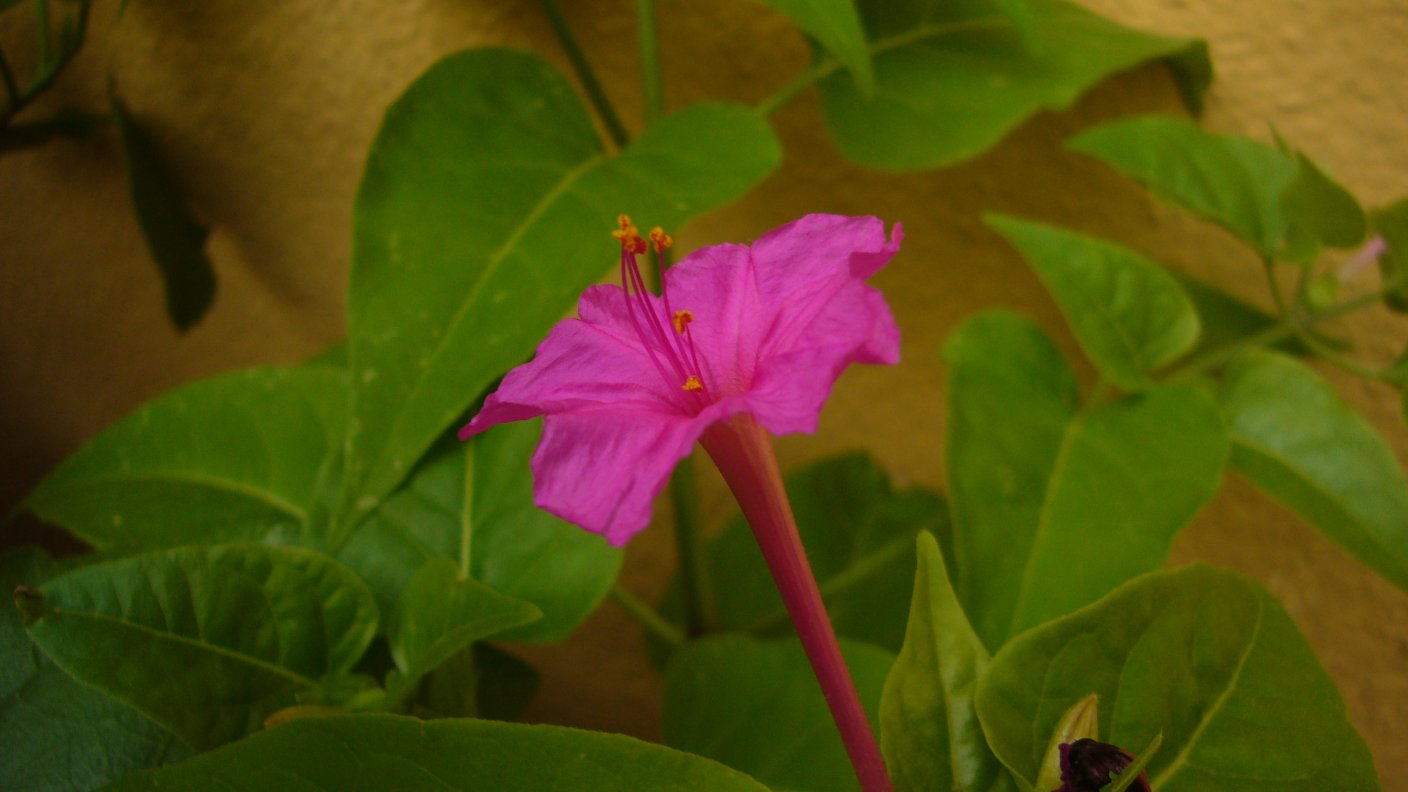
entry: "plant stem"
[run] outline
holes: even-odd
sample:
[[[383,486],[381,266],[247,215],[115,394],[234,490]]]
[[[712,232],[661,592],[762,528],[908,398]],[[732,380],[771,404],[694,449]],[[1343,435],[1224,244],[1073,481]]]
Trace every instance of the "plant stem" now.
[[[471,440],[464,444],[465,465],[464,488],[461,517],[460,581],[471,579],[471,555],[473,524],[474,467],[476,442]]]
[[[1273,260],[1263,258],[1264,271],[1266,275],[1269,289],[1272,295],[1278,317],[1284,317],[1288,312],[1288,307],[1277,276]]]
[[[46,71],[49,67],[51,56],[51,30],[49,10],[47,0],[36,0],[35,6],[36,18],[36,30],[37,60],[40,72]]]
[[[930,39],[968,31],[1001,29],[1012,26],[1008,19],[1000,17],[989,17],[964,20],[952,23],[922,26],[900,34],[870,42],[869,51],[872,56],[880,55],[891,50]],[[799,77],[772,95],[759,102],[756,108],[761,116],[769,116],[798,96],[809,87],[842,69],[841,63],[830,56],[824,56]]]
[[[658,42],[654,0],[637,0],[638,40],[641,64],[643,97],[646,123],[651,124],[663,115],[663,97],[661,75],[660,52]]]
[[[1213,370],[1229,361],[1244,350],[1270,345],[1289,338],[1303,334],[1316,324],[1380,301],[1388,290],[1379,290],[1346,301],[1320,311],[1297,317],[1294,313],[1286,315],[1279,321],[1257,332],[1205,353],[1172,370],[1161,379],[1164,384],[1177,384],[1191,381]]]
[[[735,496],[750,525],[801,640],[864,792],[889,792],[892,788],[882,757],[849,674],[801,542],[770,440],[756,420],[745,413],[709,427],[701,441]]]
[[[673,647],[682,646],[686,640],[684,633],[648,605],[619,585],[614,585],[610,593],[613,599],[629,614],[650,632]]]
[[[708,573],[707,556],[702,543],[702,521],[699,514],[697,481],[694,465],[694,455],[683,460],[671,476],[670,487],[675,520],[676,541],[685,607],[687,632],[691,636],[699,636],[716,628],[712,586]]]
[[[539,0],[570,63],[587,96],[616,148],[624,148],[629,141],[629,136],[605,94],[590,65],[575,39],[555,0]]]

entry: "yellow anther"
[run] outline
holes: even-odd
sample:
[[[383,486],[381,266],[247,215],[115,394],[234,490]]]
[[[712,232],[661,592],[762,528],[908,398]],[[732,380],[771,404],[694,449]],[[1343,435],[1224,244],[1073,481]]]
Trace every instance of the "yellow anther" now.
[[[694,316],[692,312],[688,310],[678,310],[673,313],[672,322],[675,331],[679,334],[684,334],[687,326],[694,321]]]
[[[689,375],[682,387],[683,390],[690,392],[702,391],[703,387],[702,383],[698,377],[693,375]]]
[[[664,232],[662,228],[657,226],[650,231],[649,236],[650,240],[654,244],[656,252],[659,253],[672,246],[673,242],[672,238]]]
[[[612,231],[612,236],[621,241],[623,247],[629,252],[635,254],[644,254],[647,249],[646,241],[640,236],[639,231],[632,223],[628,215],[622,214],[618,216],[618,230]]]

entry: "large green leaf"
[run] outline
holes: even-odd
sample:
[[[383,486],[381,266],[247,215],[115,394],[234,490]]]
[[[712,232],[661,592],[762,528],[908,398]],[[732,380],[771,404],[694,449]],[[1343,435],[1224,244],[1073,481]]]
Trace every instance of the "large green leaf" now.
[[[141,230],[163,281],[169,318],[178,330],[186,331],[200,320],[213,302],[216,286],[214,273],[205,249],[210,230],[196,221],[188,211],[175,174],[145,130],[114,94],[111,99],[113,115],[119,132],[128,188]]]
[[[813,792],[859,789],[840,737],[802,647],[796,640],[764,642],[736,634],[710,637],[687,645],[673,655],[665,673],[664,741],[669,746],[713,759],[748,773],[772,788]],[[842,642],[843,655],[873,729],[877,719],[881,690],[894,658],[889,652],[861,643]]]
[[[498,375],[525,359],[581,292],[610,269],[617,252],[610,236],[619,213],[629,213],[645,224],[676,228],[689,216],[736,198],[772,170],[780,159],[779,146],[767,124],[752,109],[722,104],[696,105],[659,121],[615,158],[604,155],[589,119],[567,80],[534,55],[485,48],[448,56],[429,69],[390,107],[369,155],[356,203],[348,315],[351,368],[355,393],[345,505],[357,516],[369,512],[408,475],[420,457]]]
[[[901,169],[936,167],[978,154],[1039,109],[1065,109],[1096,82],[1140,63],[1160,58],[1168,60],[1181,82],[1186,100],[1196,106],[1212,75],[1204,44],[1190,40],[1161,38],[1126,29],[1060,0],[965,0],[915,0],[899,3],[882,0],[862,0],[860,6],[872,53],[877,88],[869,96],[844,74],[832,74],[819,82],[827,122],[843,153],[860,163],[878,168]]]
[[[978,688],[978,712],[994,751],[1015,774],[1030,784],[1058,719],[1072,704],[1091,693],[1098,694],[1102,740],[1137,752],[1162,732],[1162,746],[1148,769],[1153,788],[1165,792],[1355,791],[1378,789],[1370,752],[1348,722],[1340,696],[1285,611],[1258,586],[1232,573],[1196,566],[1138,578],[1093,606],[1015,638],[994,657]]]
[[[1408,482],[1387,444],[1366,421],[1341,400],[1330,386],[1303,364],[1275,353],[1257,353],[1241,356],[1228,370],[1219,396],[1226,411],[1233,444],[1232,463],[1236,470],[1305,518],[1400,588],[1408,589]]]
[[[1069,369],[1039,328],[1014,314],[987,314],[969,321],[955,332],[944,349],[952,369],[946,455],[960,596],[978,633],[989,647],[998,647],[1011,635],[1094,601],[1129,578],[1162,564],[1174,535],[1217,490],[1229,445],[1219,410],[1211,397],[1196,388],[1159,388],[1073,413],[1074,392]]]
[[[1004,780],[1005,773],[988,747],[973,704],[977,683],[990,657],[973,630],[951,586],[938,544],[931,536],[921,533],[918,538],[918,567],[904,645],[885,683],[880,706],[881,744],[892,779],[900,792],[920,792],[933,789],[990,790]]]
[[[499,593],[467,577],[462,577],[456,564],[448,558],[437,557],[427,560],[412,577],[402,592],[388,630],[391,652],[398,668],[405,679],[414,679],[432,670],[475,641],[533,621],[541,616],[541,612],[531,604]]]
[[[862,94],[869,94],[874,88],[874,77],[864,30],[854,0],[761,0],[786,15],[828,53],[847,69]]]
[[[1354,199],[1301,153],[1263,144],[1244,137],[1212,134],[1185,119],[1157,116],[1117,120],[1086,132],[1068,142],[1072,148],[1100,159],[1127,176],[1149,187],[1157,196],[1231,231],[1268,259],[1305,260],[1313,257],[1322,243],[1338,247],[1353,245],[1363,236],[1365,222],[1362,210]]]
[[[384,792],[388,790],[541,790],[609,792],[766,792],[766,788],[746,776],[705,759],[627,737],[552,726],[449,719],[428,722],[390,715],[358,715],[298,720],[165,770],[135,775],[110,788],[115,792],[137,792],[141,790],[257,792],[295,788],[312,792]]]
[[[4,734],[3,782],[7,789],[87,792],[139,769],[153,767],[184,758],[190,752],[170,734],[130,708],[74,680],[49,661],[30,640],[20,622],[20,612],[8,602],[0,610],[0,734]],[[0,591],[11,592],[18,586],[37,587],[56,571],[54,563],[38,548],[23,548],[0,555]]]
[[[915,567],[914,535],[925,529],[947,534],[943,501],[934,493],[917,487],[895,492],[883,468],[865,454],[852,453],[815,462],[786,475],[785,484],[812,570],[821,589],[837,634],[897,651],[904,637],[906,611]],[[791,625],[775,584],[746,521],[738,514],[709,542],[707,556],[719,627],[768,633],[786,630]],[[669,614],[682,613],[679,585],[676,580],[661,606]]]
[[[199,750],[238,738],[257,728],[262,719],[325,677],[346,672],[358,660],[376,630],[377,612],[369,590],[349,571],[323,555],[303,549],[254,545],[225,545],[160,551],[84,567],[53,579],[16,599],[28,616],[29,635],[59,667],[81,681],[135,707]]]
[[[1199,334],[1199,320],[1193,305],[1176,280],[1158,265],[1118,245],[1058,228],[999,215],[990,215],[985,220],[1016,246],[1056,300],[1082,348],[1103,375],[1124,390],[1139,390],[1152,384],[1147,374],[1192,348]]]
[[[539,434],[537,421],[501,425],[465,444],[456,442],[428,458],[403,488],[380,506],[338,551],[338,557],[366,579],[385,613],[394,612],[403,588],[426,560],[439,557],[460,560],[468,535],[471,577],[496,591],[537,605],[544,617],[502,636],[518,640],[552,641],[564,637],[600,603],[614,583],[623,553],[596,536],[558,519],[533,505],[529,460]],[[465,519],[465,482],[468,473],[473,479],[468,525]],[[466,453],[473,455],[473,471],[466,471]]]
[[[63,526],[100,549],[119,552],[190,544],[277,538],[296,540],[312,509],[324,469],[341,439],[345,426],[347,387],[343,372],[316,366],[291,369],[253,369],[230,373],[181,387],[148,403],[104,431],[45,478],[27,498],[23,505],[45,519]]]
[[[955,587],[977,632],[988,646],[998,647],[1009,634],[1015,603],[1013,586],[1024,577],[1028,555],[1013,548],[1031,548],[1045,506],[1046,492],[1079,399],[1074,373],[1046,334],[1027,318],[1005,311],[989,311],[967,320],[944,342],[943,357],[950,365],[945,449],[948,503],[953,521]]]

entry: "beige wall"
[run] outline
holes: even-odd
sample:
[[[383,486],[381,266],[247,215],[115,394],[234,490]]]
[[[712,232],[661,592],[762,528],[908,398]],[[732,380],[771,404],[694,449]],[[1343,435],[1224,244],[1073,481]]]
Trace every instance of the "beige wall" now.
[[[316,2],[134,0],[120,24],[113,21],[114,2],[100,3],[90,45],[39,111],[65,102],[100,107],[109,75],[179,168],[184,186],[216,229],[210,246],[220,282],[217,305],[203,324],[181,339],[163,317],[159,284],[131,219],[112,140],[64,142],[0,159],[0,461],[0,505],[8,507],[52,465],[137,403],[182,381],[253,363],[297,360],[340,336],[353,190],[382,109],[432,60],[457,48],[492,43],[530,48],[565,66],[535,3],[458,0]],[[1069,114],[1040,116],[979,161],[937,173],[877,176],[841,162],[825,137],[816,98],[807,95],[773,118],[788,152],[785,166],[745,201],[699,220],[678,235],[683,247],[746,237],[810,210],[868,213],[906,222],[909,238],[903,254],[880,277],[905,330],[905,360],[898,371],[863,370],[843,379],[815,437],[781,441],[783,465],[862,445],[879,455],[900,481],[940,485],[943,372],[934,351],[960,318],[987,306],[1019,307],[1061,333],[1060,317],[1023,265],[976,222],[979,211],[997,209],[1039,216],[1119,239],[1178,268],[1254,299],[1261,295],[1256,264],[1224,236],[1152,203],[1137,190],[1059,149],[1061,138],[1100,119],[1131,112],[1179,109],[1169,79],[1159,68],[1145,68],[1102,85]],[[1087,0],[1094,9],[1150,30],[1209,38],[1219,73],[1205,121],[1211,128],[1267,138],[1270,124],[1318,159],[1362,198],[1380,203],[1408,193],[1408,8],[1397,0]],[[1390,790],[1408,775],[1408,599],[1240,481],[1231,478],[1223,494],[1178,541],[1175,561],[1203,558],[1260,578],[1285,603],[1341,686],[1352,718],[1370,743]],[[757,100],[806,65],[806,46],[779,18],[744,0],[660,4],[669,103],[674,107],[705,98]],[[634,626],[609,605],[563,650],[529,649],[547,677],[534,717],[649,736],[658,734],[658,679],[642,669]],[[631,2],[563,2],[624,116],[639,118]],[[1407,465],[1408,439],[1391,390],[1332,375],[1342,393],[1386,433]],[[673,552],[667,530],[652,530],[631,547],[625,582],[645,595],[657,592]],[[1374,360],[1390,359],[1408,337],[1403,319],[1359,316],[1346,328]],[[711,478],[706,505],[716,517],[727,509],[727,496]],[[0,28],[8,52],[23,32]]]

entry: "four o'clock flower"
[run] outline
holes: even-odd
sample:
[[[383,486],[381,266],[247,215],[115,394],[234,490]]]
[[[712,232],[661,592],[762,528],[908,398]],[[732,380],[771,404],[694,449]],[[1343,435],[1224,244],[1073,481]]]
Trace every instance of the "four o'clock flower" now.
[[[460,434],[462,440],[500,423],[545,416],[542,438],[532,460],[537,505],[620,546],[649,523],[651,507],[673,468],[700,441],[734,492],[770,567],[866,792],[890,789],[885,768],[848,675],[799,538],[768,435],[815,431],[821,407],[838,375],[851,363],[897,363],[900,334],[881,293],[864,283],[896,253],[903,234],[897,225],[888,239],[882,221],[872,217],[809,215],[764,235],[750,245],[727,244],[700,249],[663,273],[662,295],[648,293],[636,259],[653,247],[657,257],[671,242],[658,228],[645,239],[625,216],[619,219],[622,285],[592,286],[579,298],[578,317],[560,322],[540,345],[533,360],[512,370]]]

